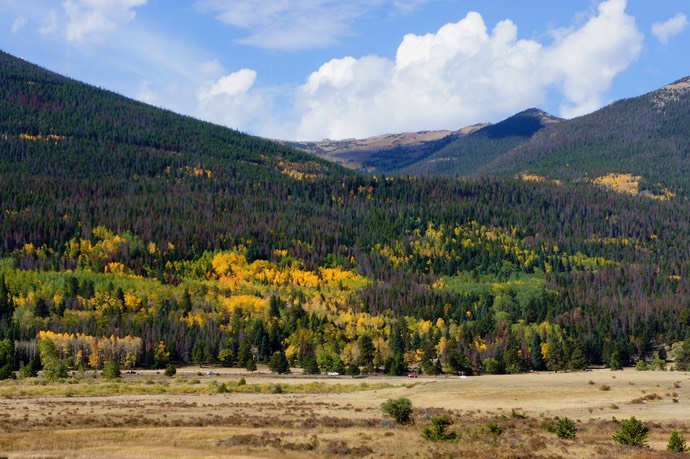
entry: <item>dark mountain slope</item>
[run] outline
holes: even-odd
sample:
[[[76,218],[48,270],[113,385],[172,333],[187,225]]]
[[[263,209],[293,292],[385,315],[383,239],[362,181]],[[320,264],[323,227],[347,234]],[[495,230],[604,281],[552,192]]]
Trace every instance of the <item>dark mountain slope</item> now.
[[[595,177],[611,173],[626,173],[641,177],[640,188],[654,190],[662,186],[687,195],[690,189],[690,78],[686,78],[658,90],[639,97],[621,100],[591,114],[552,126],[539,132],[530,140],[482,169],[483,173],[498,174],[535,174],[557,179],[576,180]]]
[[[286,147],[141,104],[52,74],[6,55],[0,55],[0,338],[31,342],[41,330],[97,336],[142,337],[141,362],[156,366],[162,342],[173,361],[236,364],[241,345],[264,363],[275,353],[299,350],[292,362],[303,366],[321,350],[336,354],[356,347],[362,335],[380,342],[387,350],[369,363],[399,375],[407,356],[423,355],[453,371],[482,371],[483,362],[494,358],[506,372],[543,368],[530,360],[535,334],[541,334],[549,349],[548,367],[562,369],[572,365],[559,357],[579,352],[591,362],[630,361],[653,356],[654,351],[684,338],[690,325],[690,251],[690,210],[683,200],[660,201],[612,193],[585,183],[526,182],[512,178],[459,179],[444,177],[375,178],[357,174]],[[526,122],[526,129],[488,130],[495,140],[522,136],[535,126]]]
[[[220,236],[229,244],[236,235],[251,236],[258,228],[271,224],[280,210],[299,211],[285,203],[293,188],[295,196],[307,191],[300,181],[317,182],[331,176],[350,177],[351,172],[319,158],[278,144],[146,105],[63,77],[4,53],[0,53],[0,185],[3,207],[0,221],[3,249],[11,250],[26,243],[59,245],[75,234],[101,224],[117,230],[133,231],[147,239],[161,243],[174,241],[180,253],[218,246]]]
[[[423,160],[401,169],[400,172],[416,175],[427,175],[468,176],[476,174],[478,169],[499,157],[518,145],[524,142],[537,132],[546,126],[560,122],[560,120],[538,109],[529,109],[493,125],[489,125],[453,142],[442,148]]]

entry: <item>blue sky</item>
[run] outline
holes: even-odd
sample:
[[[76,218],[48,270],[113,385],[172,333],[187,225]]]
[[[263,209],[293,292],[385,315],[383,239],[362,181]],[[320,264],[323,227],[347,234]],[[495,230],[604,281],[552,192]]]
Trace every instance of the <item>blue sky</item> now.
[[[637,96],[690,75],[690,0],[520,0],[21,0],[0,0],[0,49],[72,78],[174,111],[266,137],[303,140],[336,139],[408,131],[455,129],[481,122],[495,122],[532,106],[566,118],[583,115],[620,98]]]

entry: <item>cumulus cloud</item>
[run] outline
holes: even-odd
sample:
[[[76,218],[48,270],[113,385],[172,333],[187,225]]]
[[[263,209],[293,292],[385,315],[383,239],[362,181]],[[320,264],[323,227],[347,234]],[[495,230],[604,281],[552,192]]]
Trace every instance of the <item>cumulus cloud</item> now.
[[[239,40],[240,43],[268,49],[290,51],[325,47],[336,43],[343,37],[351,33],[351,26],[354,20],[375,8],[390,4],[399,10],[408,12],[428,0],[353,0],[346,2],[339,0],[297,0],[288,2],[284,0],[197,0],[199,10],[215,12],[219,20],[229,25],[247,30],[248,35]]]
[[[375,56],[337,58],[321,66],[298,91],[296,108],[301,114],[297,137],[303,139],[362,137],[388,132],[437,128],[441,126],[460,127],[482,120],[490,120],[509,115],[527,107],[544,105],[550,90],[560,91],[565,100],[560,115],[570,117],[585,113],[600,107],[614,77],[638,58],[644,38],[636,27],[635,20],[625,12],[626,0],[608,0],[601,3],[596,12],[576,26],[560,32],[552,42],[546,45],[534,40],[519,39],[517,26],[510,20],[501,21],[490,31],[479,13],[472,12],[458,22],[445,25],[433,34],[405,36],[393,60]]]
[[[197,104],[196,113],[200,118],[237,129],[249,129],[253,132],[257,133],[266,128],[270,122],[273,105],[273,98],[267,95],[262,91],[254,88],[257,73],[249,69],[242,69],[220,77],[213,81],[207,81],[197,93]]]
[[[68,42],[79,43],[88,40],[97,39],[103,35],[116,29],[119,24],[131,21],[136,16],[135,8],[145,5],[148,0],[65,0],[62,5],[68,18],[66,33]]]
[[[546,78],[545,84],[555,83],[561,86],[565,101],[561,106],[561,115],[568,118],[588,113],[600,107],[604,103],[602,97],[611,86],[613,78],[638,58],[642,48],[643,36],[637,28],[634,17],[625,14],[626,0],[610,0],[599,4],[598,15],[590,19],[580,28],[564,36],[545,52],[541,66]]]
[[[198,97],[202,101],[207,101],[219,96],[226,96],[232,98],[246,93],[254,84],[256,77],[256,72],[249,69],[243,69],[228,75],[224,76],[201,90]]]
[[[657,38],[660,43],[664,45],[668,44],[671,39],[679,34],[688,27],[688,20],[685,14],[681,13],[677,13],[674,17],[667,20],[668,21],[654,23],[651,30],[653,35]]]

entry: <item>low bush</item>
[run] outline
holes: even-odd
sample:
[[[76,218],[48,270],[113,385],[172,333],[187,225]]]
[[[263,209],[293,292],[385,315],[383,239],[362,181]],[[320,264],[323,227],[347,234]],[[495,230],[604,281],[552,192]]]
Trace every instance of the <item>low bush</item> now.
[[[436,442],[437,441],[454,441],[460,438],[460,433],[453,431],[447,431],[448,427],[452,425],[453,421],[447,416],[439,416],[432,418],[432,426],[424,429],[422,433],[422,437],[427,440]]]
[[[403,425],[412,424],[413,422],[412,417],[413,409],[411,401],[405,397],[397,399],[390,399],[382,403],[381,406],[382,411],[392,417],[398,424]]]
[[[486,424],[486,426],[490,433],[496,436],[498,436],[502,434],[504,429],[496,422],[495,421],[491,421]]]
[[[576,436],[577,429],[574,422],[568,418],[564,417],[559,419],[556,424],[555,432],[558,437],[562,439],[574,439]]]

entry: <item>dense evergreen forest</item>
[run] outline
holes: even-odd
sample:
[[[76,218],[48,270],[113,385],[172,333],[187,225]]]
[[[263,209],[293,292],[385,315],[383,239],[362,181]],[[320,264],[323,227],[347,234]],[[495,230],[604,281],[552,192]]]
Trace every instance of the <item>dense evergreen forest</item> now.
[[[687,366],[690,339],[690,223],[687,201],[679,197],[663,200],[616,193],[588,182],[561,183],[503,178],[472,179],[364,176],[277,144],[161,110],[61,77],[5,54],[0,54],[0,339],[0,373],[36,366],[40,342],[51,342],[65,366],[99,368],[112,360],[122,366],[162,367],[173,361],[248,366],[284,359],[306,371],[373,372],[517,372],[546,369],[578,369],[594,363],[615,366],[676,356],[675,366]]]

